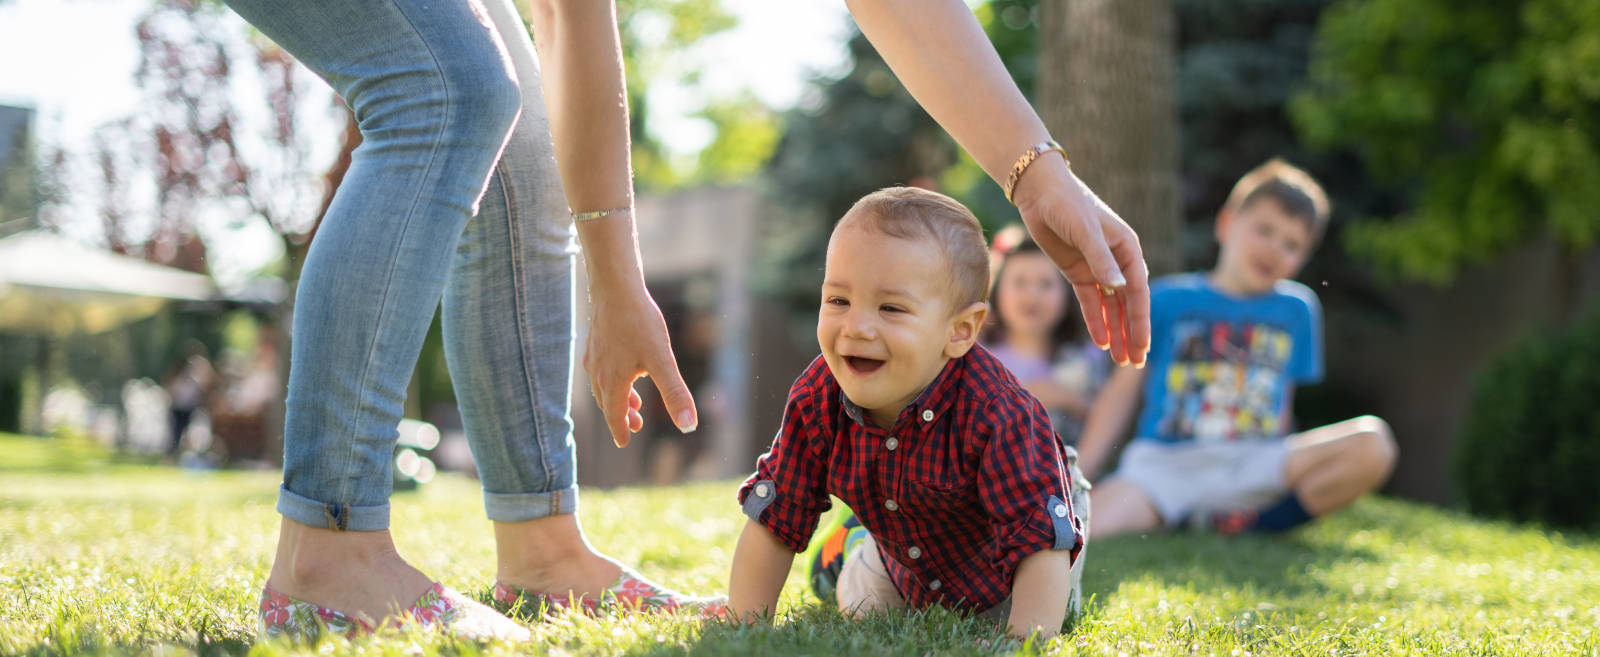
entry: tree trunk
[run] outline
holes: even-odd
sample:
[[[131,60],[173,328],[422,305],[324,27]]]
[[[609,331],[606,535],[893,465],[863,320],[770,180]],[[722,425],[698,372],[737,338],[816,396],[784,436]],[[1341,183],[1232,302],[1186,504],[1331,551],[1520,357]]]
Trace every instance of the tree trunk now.
[[[1137,231],[1152,275],[1171,273],[1183,267],[1179,241],[1181,219],[1176,73],[1176,16],[1172,0],[1046,0],[1040,3],[1041,58],[1036,106],[1053,136],[1065,147],[1073,163],[1074,171]]]

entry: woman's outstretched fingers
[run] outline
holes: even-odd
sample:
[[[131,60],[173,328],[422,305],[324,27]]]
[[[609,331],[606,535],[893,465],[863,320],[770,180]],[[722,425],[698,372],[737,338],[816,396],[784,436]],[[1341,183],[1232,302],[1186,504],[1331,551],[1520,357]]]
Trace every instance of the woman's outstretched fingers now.
[[[1126,328],[1126,341],[1130,364],[1141,368],[1145,365],[1151,339],[1150,316],[1150,291],[1142,256],[1138,261],[1137,275],[1128,275],[1128,285],[1120,295],[1123,299],[1124,320]]]
[[[1112,360],[1119,365],[1129,365],[1129,358],[1127,338],[1125,329],[1127,325],[1125,321],[1126,314],[1124,304],[1126,297],[1125,286],[1120,290],[1110,290],[1113,294],[1106,294],[1107,290],[1101,290],[1102,303],[1105,308],[1105,317],[1109,328],[1109,349]]]
[[[682,378],[674,356],[669,347],[663,358],[658,353],[658,358],[652,365],[649,371],[662,397],[663,403],[678,430],[683,433],[688,433],[697,429],[698,419],[697,410],[691,391]]]
[[[643,426],[643,420],[640,410],[642,406],[642,398],[631,384],[628,391],[628,400],[627,423],[630,432],[636,432],[641,430]]]
[[[1082,316],[1091,339],[1096,346],[1102,349],[1109,349],[1110,339],[1101,296],[1098,284],[1092,283],[1072,285],[1074,293],[1078,301]]]

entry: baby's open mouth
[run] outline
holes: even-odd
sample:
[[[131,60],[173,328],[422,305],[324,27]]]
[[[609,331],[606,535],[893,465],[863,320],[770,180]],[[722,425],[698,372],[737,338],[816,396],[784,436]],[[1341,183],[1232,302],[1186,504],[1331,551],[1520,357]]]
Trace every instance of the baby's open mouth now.
[[[844,360],[851,371],[857,374],[870,374],[878,370],[884,365],[885,361],[881,360],[855,356],[845,356]]]

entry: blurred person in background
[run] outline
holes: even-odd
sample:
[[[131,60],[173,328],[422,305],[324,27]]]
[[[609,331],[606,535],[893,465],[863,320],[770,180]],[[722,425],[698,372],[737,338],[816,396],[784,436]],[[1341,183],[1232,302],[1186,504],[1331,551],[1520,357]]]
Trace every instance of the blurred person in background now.
[[[168,457],[176,458],[181,451],[183,438],[197,410],[203,406],[210,395],[216,379],[215,371],[208,358],[206,346],[198,340],[189,339],[180,350],[179,356],[163,379],[163,386],[170,399],[170,440],[167,450]]]
[[[1047,408],[1055,430],[1069,446],[1076,443],[1094,396],[1111,372],[1111,359],[1082,334],[1082,324],[1074,318],[1072,293],[1067,281],[1035,243],[1024,235],[1020,225],[1001,230],[995,237],[993,250],[998,254],[995,278],[990,298],[993,313],[980,342]]]

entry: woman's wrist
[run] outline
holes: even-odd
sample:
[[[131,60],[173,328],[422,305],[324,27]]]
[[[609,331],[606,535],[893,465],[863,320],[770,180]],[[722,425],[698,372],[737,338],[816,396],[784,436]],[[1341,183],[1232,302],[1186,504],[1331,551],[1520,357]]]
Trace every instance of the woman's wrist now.
[[[576,231],[583,251],[586,275],[591,289],[613,290],[621,287],[644,287],[642,263],[637,244],[632,213],[626,212],[577,223]]]
[[[1053,151],[1044,154],[1032,162],[1019,178],[1013,189],[1012,199],[1025,221],[1032,215],[1036,215],[1036,209],[1052,197],[1059,197],[1062,193],[1082,186],[1082,182],[1077,178],[1064,157]]]

